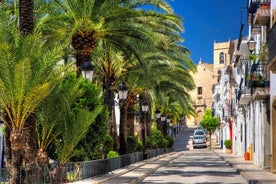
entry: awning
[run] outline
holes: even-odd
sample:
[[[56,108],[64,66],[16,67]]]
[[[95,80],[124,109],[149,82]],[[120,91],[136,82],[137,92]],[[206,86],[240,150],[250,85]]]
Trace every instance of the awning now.
[[[270,95],[270,88],[266,87],[258,87],[256,88],[255,89],[255,90],[252,96],[253,99],[256,100],[263,100],[269,97]]]
[[[270,9],[258,8],[255,14],[254,19],[254,25],[260,25],[264,26],[268,24],[270,19]]]
[[[239,101],[239,105],[247,105],[251,99],[251,95],[249,94],[242,94],[240,100]]]

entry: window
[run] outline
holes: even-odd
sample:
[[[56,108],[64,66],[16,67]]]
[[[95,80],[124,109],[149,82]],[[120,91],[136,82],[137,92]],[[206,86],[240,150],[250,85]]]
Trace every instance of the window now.
[[[198,87],[197,89],[197,93],[198,95],[202,95],[202,87]]]
[[[222,64],[224,63],[225,58],[224,57],[224,53],[222,51],[219,56],[219,63]]]

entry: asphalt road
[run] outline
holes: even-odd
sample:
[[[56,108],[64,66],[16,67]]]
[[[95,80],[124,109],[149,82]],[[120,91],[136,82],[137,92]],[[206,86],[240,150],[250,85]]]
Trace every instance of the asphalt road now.
[[[247,182],[237,171],[237,170],[233,168],[215,153],[211,150],[205,149],[198,149],[194,150],[184,151],[182,155],[176,159],[161,167],[144,179],[141,183],[144,184],[180,184],[215,184],[222,183],[226,184],[231,183],[242,184],[246,184]]]
[[[140,183],[145,184],[185,184],[219,184],[229,184],[246,184],[247,182],[238,172],[212,150],[203,148],[204,149],[192,149],[192,142],[190,138],[193,135],[194,129],[190,128],[185,128],[178,136],[175,141],[174,148],[176,152],[181,152],[181,155],[167,164],[162,166],[153,173],[148,176]]]

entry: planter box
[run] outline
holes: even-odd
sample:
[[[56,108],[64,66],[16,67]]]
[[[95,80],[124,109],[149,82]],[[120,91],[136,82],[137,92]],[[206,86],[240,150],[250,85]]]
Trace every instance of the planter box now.
[[[230,149],[226,149],[226,153],[229,154],[233,153],[232,152],[232,150]]]

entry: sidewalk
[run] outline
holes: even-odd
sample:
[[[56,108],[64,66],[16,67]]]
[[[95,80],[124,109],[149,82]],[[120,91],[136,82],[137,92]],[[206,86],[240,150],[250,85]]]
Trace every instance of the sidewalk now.
[[[273,174],[265,170],[264,170],[253,164],[253,161],[250,161],[244,160],[244,158],[236,156],[233,154],[226,154],[224,150],[220,149],[214,149],[215,152],[219,155],[226,161],[242,175],[250,184],[276,184],[276,174]]]

